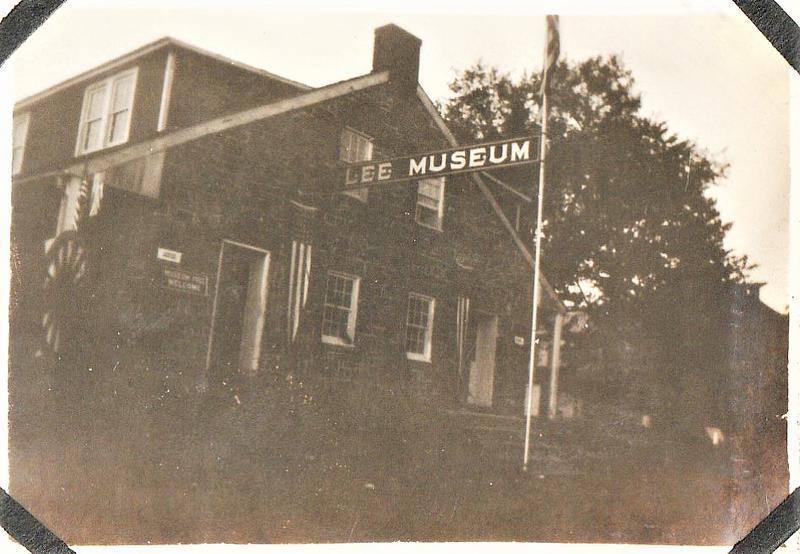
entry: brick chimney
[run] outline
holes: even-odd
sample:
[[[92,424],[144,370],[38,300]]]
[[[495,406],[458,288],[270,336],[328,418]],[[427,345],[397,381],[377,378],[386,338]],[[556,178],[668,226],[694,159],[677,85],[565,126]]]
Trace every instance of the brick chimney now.
[[[418,81],[421,40],[393,23],[375,29],[375,36],[373,58],[373,72],[389,71],[391,80],[402,90],[412,93],[416,88]]]

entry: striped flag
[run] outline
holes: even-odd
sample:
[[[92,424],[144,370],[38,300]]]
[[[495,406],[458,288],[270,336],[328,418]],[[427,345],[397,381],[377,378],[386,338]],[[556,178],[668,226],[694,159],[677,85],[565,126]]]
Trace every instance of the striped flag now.
[[[546,18],[546,37],[542,86],[540,93],[544,95],[549,89],[550,76],[558,59],[560,52],[560,42],[559,19],[559,15],[548,15]]]

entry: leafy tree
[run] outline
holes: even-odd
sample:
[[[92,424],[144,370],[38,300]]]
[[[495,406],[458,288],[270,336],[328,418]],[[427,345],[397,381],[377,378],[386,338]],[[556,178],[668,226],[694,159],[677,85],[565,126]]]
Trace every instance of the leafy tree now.
[[[730,223],[723,223],[708,189],[725,175],[726,168],[703,153],[696,145],[671,133],[666,123],[642,115],[640,96],[635,92],[633,76],[616,56],[592,58],[576,64],[559,62],[552,77],[548,129],[550,141],[544,214],[544,271],[563,298],[590,311],[601,344],[652,345],[657,362],[651,364],[642,388],[658,385],[658,399],[665,403],[687,398],[685,390],[710,389],[719,382],[725,354],[726,305],[722,300],[731,284],[744,282],[749,267],[746,258],[734,257],[722,244]],[[518,80],[480,63],[463,71],[450,85],[453,95],[439,107],[455,134],[465,142],[538,133],[540,75],[527,73]],[[502,179],[536,197],[530,169],[505,171]]]

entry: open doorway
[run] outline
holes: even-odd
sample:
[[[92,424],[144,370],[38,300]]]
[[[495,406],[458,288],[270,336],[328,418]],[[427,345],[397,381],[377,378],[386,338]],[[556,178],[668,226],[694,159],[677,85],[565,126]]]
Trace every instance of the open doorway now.
[[[240,373],[251,373],[257,370],[260,358],[262,337],[264,332],[267,301],[269,252],[258,248],[226,240],[221,247],[215,296],[212,311],[212,320],[207,357],[207,365],[213,376],[221,380]]]

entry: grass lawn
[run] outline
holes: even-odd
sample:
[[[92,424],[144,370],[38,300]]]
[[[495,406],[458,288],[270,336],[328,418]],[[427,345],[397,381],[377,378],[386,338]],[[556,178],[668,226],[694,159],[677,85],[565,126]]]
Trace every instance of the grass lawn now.
[[[324,402],[301,383],[278,380],[205,394],[199,406],[195,395],[154,393],[149,396],[110,387],[101,376],[85,376],[72,394],[41,388],[40,393],[12,406],[11,460],[12,494],[71,544],[113,543],[218,542],[241,543],[494,540],[511,541],[699,543],[733,543],[742,533],[730,524],[728,481],[721,455],[707,448],[656,439],[631,443],[610,440],[611,433],[588,419],[577,421],[568,439],[549,438],[549,462],[543,455],[544,439],[536,438],[530,472],[520,472],[521,444],[488,444],[484,432],[470,431],[434,407],[388,396],[376,399],[364,410],[346,402]],[[575,471],[559,472],[570,451]]]

